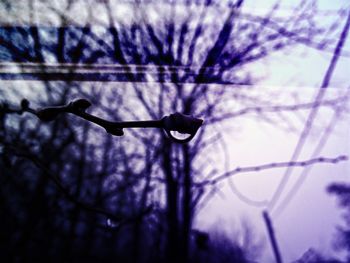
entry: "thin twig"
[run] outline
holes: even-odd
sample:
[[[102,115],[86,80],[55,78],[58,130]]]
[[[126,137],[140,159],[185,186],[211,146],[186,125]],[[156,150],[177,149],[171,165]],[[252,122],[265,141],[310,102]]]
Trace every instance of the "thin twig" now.
[[[311,165],[318,163],[329,163],[334,164],[339,162],[348,160],[348,156],[341,155],[335,158],[330,158],[322,157],[311,159],[304,161],[286,162],[272,163],[255,166],[242,167],[238,167],[233,170],[226,172],[221,175],[215,177],[215,178],[202,181],[198,183],[194,183],[195,186],[199,186],[214,185],[221,181],[239,173],[259,172],[260,171],[270,169],[288,167],[303,167]]]

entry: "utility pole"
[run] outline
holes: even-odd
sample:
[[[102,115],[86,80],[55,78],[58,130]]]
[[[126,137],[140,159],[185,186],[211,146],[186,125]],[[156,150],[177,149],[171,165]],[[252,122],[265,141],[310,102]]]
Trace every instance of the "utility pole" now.
[[[276,261],[276,263],[282,263],[282,260],[280,252],[278,246],[274,231],[270,218],[267,211],[263,211],[263,216],[267,229],[269,236],[270,241],[273,251]]]

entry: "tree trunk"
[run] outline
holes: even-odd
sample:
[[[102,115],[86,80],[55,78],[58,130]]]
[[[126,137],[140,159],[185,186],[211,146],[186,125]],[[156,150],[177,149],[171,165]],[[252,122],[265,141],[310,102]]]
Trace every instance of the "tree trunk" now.
[[[166,205],[167,227],[167,234],[166,239],[167,243],[166,250],[166,262],[179,262],[178,257],[178,246],[179,242],[178,233],[178,190],[179,192],[178,184],[174,178],[172,168],[171,147],[171,143],[165,139],[163,139],[164,150],[162,163],[165,174],[166,186]]]
[[[190,157],[189,148],[187,144],[183,145],[182,144],[183,162],[183,173],[184,171],[183,177],[184,183],[183,187],[182,206],[182,220],[181,247],[182,245],[181,252],[181,262],[189,262],[189,254],[190,234],[192,222],[192,210],[191,212],[192,195],[191,186],[192,188],[191,171],[191,161]]]

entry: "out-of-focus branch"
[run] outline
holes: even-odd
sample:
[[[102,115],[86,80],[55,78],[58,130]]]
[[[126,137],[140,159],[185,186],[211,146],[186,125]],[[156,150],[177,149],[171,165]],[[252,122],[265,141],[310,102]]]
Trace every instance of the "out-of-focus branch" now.
[[[269,106],[253,107],[249,107],[239,110],[235,112],[230,112],[223,114],[219,117],[210,117],[206,119],[206,124],[210,124],[220,122],[229,119],[245,115],[251,113],[264,113],[285,112],[289,112],[321,107],[333,107],[339,104],[347,101],[348,97],[341,97],[339,98],[313,102],[305,103],[290,105],[281,105]]]
[[[238,167],[233,170],[223,173],[223,174],[201,182],[194,183],[195,186],[200,186],[200,187],[208,185],[214,185],[221,181],[239,173],[259,172],[260,171],[269,169],[289,167],[303,167],[320,163],[328,163],[335,164],[339,162],[348,160],[348,156],[344,155],[341,155],[335,158],[330,158],[322,157],[311,159],[305,161],[285,162],[281,162],[265,164],[257,166]]]
[[[262,17],[255,15],[245,13],[240,15],[240,17],[249,21],[260,24],[263,23],[265,27],[269,28],[277,32],[280,36],[291,40],[297,43],[319,50],[333,53],[332,47],[328,47],[325,43],[318,43],[310,39],[309,37],[300,35],[300,32],[296,31],[289,30],[282,26],[277,22],[273,20],[270,18]],[[342,55],[343,56],[349,57],[350,56],[350,52],[346,51],[342,53]]]
[[[340,57],[346,41],[350,27],[350,9],[349,7],[347,18],[342,30],[341,34],[339,38],[331,60],[327,69],[323,77],[322,83],[315,97],[314,101],[319,101],[323,99],[325,95],[330,83],[338,61]],[[310,111],[302,131],[299,137],[297,144],[294,149],[290,160],[293,162],[297,160],[305,144],[314,122],[317,116],[319,108],[313,107]],[[276,190],[271,199],[269,206],[270,210],[274,209],[292,173],[293,167],[288,166]]]
[[[311,165],[303,170],[299,177],[290,191],[286,194],[284,198],[276,208],[273,214],[275,218],[276,217],[282,212],[284,208],[288,206],[288,205],[296,194],[308,176],[312,168]],[[311,158],[313,158],[319,155],[324,147],[329,137],[332,133],[341,114],[343,110],[342,108],[337,108],[333,113],[333,115],[328,124],[325,128],[316,147],[313,152],[311,156]],[[346,96],[344,97],[348,97],[348,94],[350,94],[350,89],[349,89]]]

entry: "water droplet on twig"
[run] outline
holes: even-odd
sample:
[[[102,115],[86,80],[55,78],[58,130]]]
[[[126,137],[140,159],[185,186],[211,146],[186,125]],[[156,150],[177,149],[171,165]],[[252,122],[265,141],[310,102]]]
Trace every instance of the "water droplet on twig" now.
[[[112,228],[117,228],[119,224],[118,222],[112,219],[108,218],[106,221],[106,223],[107,227]]]

